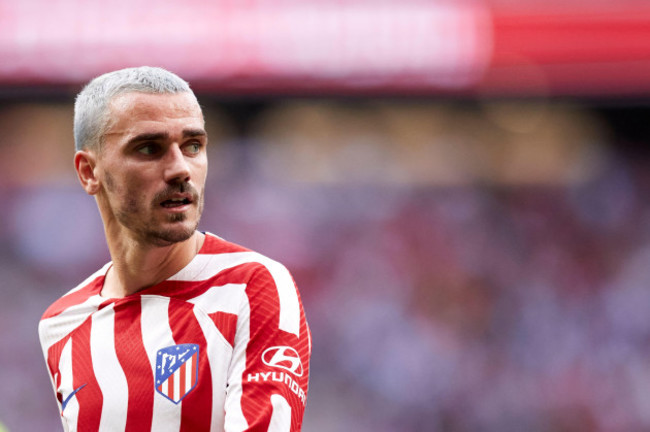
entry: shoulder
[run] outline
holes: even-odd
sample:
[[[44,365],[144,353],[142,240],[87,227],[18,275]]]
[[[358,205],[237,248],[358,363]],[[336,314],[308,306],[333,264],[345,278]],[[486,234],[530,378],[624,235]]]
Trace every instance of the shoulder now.
[[[101,290],[106,272],[112,263],[108,263],[100,269],[91,275],[82,282],[59,298],[48,307],[40,319],[43,320],[54,317],[75,306],[83,304],[90,298],[98,294]]]
[[[206,233],[206,240],[199,254],[182,274],[176,276],[181,280],[185,278],[197,281],[210,279],[214,286],[222,286],[228,284],[242,284],[245,288],[244,293],[252,313],[259,311],[268,314],[273,313],[279,315],[280,323],[280,328],[294,334],[299,334],[300,319],[302,308],[300,297],[293,278],[288,269],[281,263],[262,254],[241,246],[226,241],[210,233]]]
[[[88,317],[98,310],[103,300],[99,295],[103,284],[104,276],[110,264],[108,264],[93,274],[80,284],[65,294],[48,307],[42,316],[38,326],[38,332],[42,348],[46,354],[50,347],[59,341],[63,340],[77,328],[86,321]]]
[[[170,278],[170,280],[183,281],[199,281],[211,279],[217,277],[236,280],[246,282],[259,277],[260,273],[270,273],[274,279],[293,283],[288,271],[284,265],[262,254],[237,244],[225,240],[211,233],[206,233],[205,242],[197,255],[187,267],[177,274]]]

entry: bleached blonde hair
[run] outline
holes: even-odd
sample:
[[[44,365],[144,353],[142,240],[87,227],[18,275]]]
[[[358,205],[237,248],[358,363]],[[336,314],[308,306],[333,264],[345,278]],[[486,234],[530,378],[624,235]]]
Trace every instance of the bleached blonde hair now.
[[[128,68],[106,73],[91,80],[76,97],[74,111],[74,137],[76,150],[89,149],[100,150],[103,135],[109,122],[108,113],[108,108],[112,99],[119,95],[131,92],[170,94],[188,92],[196,98],[188,83],[173,73],[159,67],[141,66],[143,67]]]

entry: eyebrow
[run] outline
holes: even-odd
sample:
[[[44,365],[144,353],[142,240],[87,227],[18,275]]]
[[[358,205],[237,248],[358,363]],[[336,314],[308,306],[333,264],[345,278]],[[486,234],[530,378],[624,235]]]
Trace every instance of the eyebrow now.
[[[169,138],[169,134],[166,132],[160,132],[156,133],[142,133],[135,136],[128,140],[127,144],[131,144],[146,141],[160,141],[165,140]],[[201,129],[185,129],[182,134],[183,138],[189,138],[207,136],[206,130]]]
[[[207,134],[205,130],[201,129],[187,129],[183,130],[183,137],[185,138],[198,137],[203,136],[207,136]]]

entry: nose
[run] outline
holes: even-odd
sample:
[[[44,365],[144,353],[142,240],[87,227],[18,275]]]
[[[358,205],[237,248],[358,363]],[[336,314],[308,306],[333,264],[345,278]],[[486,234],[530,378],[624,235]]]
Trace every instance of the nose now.
[[[178,145],[174,144],[169,149],[165,158],[164,178],[167,183],[173,183],[189,181],[190,179],[190,167],[182,151]]]

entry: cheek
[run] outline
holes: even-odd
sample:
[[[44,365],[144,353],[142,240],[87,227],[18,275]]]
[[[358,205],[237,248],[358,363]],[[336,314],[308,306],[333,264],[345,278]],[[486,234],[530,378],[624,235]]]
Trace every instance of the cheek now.
[[[194,173],[194,177],[196,180],[196,184],[203,189],[207,178],[207,174],[208,166],[207,159],[206,159],[196,166],[195,165]]]
[[[104,184],[106,188],[109,192],[115,192],[116,190],[116,184],[114,179],[111,173],[107,171],[106,170],[104,180]]]
[[[142,192],[142,188],[138,185],[140,184],[138,179],[123,173],[116,175],[112,174],[106,170],[105,175],[104,184],[107,192],[114,197],[114,199],[120,201],[116,204],[119,206],[123,206],[127,211],[132,212],[142,205],[139,203],[145,198]]]

